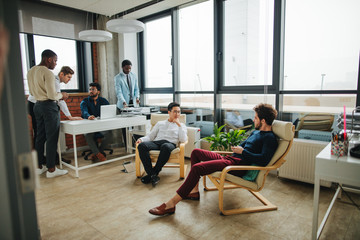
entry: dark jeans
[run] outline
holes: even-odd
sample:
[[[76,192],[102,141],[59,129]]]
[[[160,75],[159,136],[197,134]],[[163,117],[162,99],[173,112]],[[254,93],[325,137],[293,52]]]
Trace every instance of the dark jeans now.
[[[34,107],[34,111],[36,119],[37,125],[37,133],[36,137],[35,148],[38,154],[38,164],[40,165],[45,163],[43,158],[44,152],[44,145],[46,141],[46,164],[47,168],[54,168],[56,159],[58,138],[59,137],[60,119],[59,107],[55,101],[37,101]]]
[[[162,168],[167,162],[169,158],[171,153],[176,147],[176,145],[166,140],[160,140],[158,141],[151,141],[143,142],[138,145],[138,149],[140,158],[144,166],[144,168],[148,175],[158,175]],[[153,169],[149,152],[151,150],[160,150],[160,153],[157,160],[156,164]]]
[[[230,156],[223,156],[219,154],[210,151],[199,149],[194,149],[191,154],[191,169],[186,179],[182,185],[177,191],[177,192],[183,199],[188,196],[191,191],[196,185],[199,181],[200,177],[206,175],[213,173],[217,171],[222,171],[226,167],[232,165],[251,165],[243,161],[239,158],[234,157]],[[238,176],[242,176],[248,171],[232,171],[228,173]]]
[[[84,135],[89,146],[91,150],[95,155],[99,153],[99,152],[103,153],[105,148],[106,149],[107,149],[109,144],[112,140],[112,132],[110,131],[103,131],[101,132],[92,133],[84,134]],[[102,138],[101,144],[98,148],[97,140],[98,138]]]
[[[33,150],[35,147],[36,142],[37,128],[37,124],[35,115],[34,110],[34,106],[35,104],[29,101],[28,102],[27,106],[28,108],[28,112],[31,117],[32,121],[33,135]]]

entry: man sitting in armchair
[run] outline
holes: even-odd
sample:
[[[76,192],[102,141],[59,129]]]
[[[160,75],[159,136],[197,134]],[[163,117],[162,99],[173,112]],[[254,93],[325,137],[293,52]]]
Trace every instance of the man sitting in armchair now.
[[[147,175],[141,178],[141,181],[146,184],[151,182],[154,187],[158,183],[160,179],[158,175],[162,168],[167,162],[170,156],[171,152],[175,149],[178,142],[185,142],[187,139],[187,129],[184,123],[180,123],[179,119],[181,111],[179,103],[173,102],[168,105],[168,110],[169,118],[166,120],[157,122],[154,127],[148,135],[137,140],[139,155],[142,162]],[[157,160],[156,164],[153,168],[149,152],[152,150],[161,150]]]

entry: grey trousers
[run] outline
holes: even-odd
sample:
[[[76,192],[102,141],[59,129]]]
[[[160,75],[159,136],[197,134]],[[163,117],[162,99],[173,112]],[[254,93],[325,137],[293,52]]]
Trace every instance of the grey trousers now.
[[[38,162],[39,166],[44,164],[44,145],[46,141],[46,164],[47,168],[54,168],[56,159],[58,138],[59,136],[60,122],[60,118],[59,107],[55,101],[37,101],[34,107],[34,112],[37,124],[37,133],[35,145],[35,149],[37,150],[38,158]]]
[[[109,143],[112,142],[112,132],[110,131],[103,131],[101,132],[100,132],[84,134],[86,140],[90,148],[90,149],[95,155],[99,153],[100,151],[101,153],[105,150],[104,149],[108,148]],[[97,142],[97,138],[102,138],[102,141],[100,146],[98,146]]]

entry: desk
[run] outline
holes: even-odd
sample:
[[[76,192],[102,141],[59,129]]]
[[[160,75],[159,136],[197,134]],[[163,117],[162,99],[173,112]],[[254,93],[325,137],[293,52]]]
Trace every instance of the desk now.
[[[341,184],[346,184],[357,187],[360,187],[360,159],[352,157],[350,155],[337,158],[336,156],[331,155],[330,148],[331,150],[331,142],[316,156],[315,165],[315,174],[314,193],[313,212],[312,235],[312,239],[318,239],[329,215],[332,207],[340,191],[340,187],[338,188],[322,221],[318,230],[318,206],[319,202],[320,180],[325,180],[335,182]]]
[[[85,169],[112,162],[135,156],[135,154],[130,154],[121,157],[108,160],[101,162],[95,163],[80,167],[78,165],[77,152],[76,139],[76,135],[94,132],[104,131],[118,129],[122,128],[126,128],[128,136],[128,128],[133,126],[146,125],[146,116],[130,116],[124,117],[119,115],[113,118],[107,119],[87,120],[87,119],[76,121],[61,121],[60,128],[61,132],[73,135],[74,154],[74,158],[75,166],[68,164],[64,162],[60,161],[60,167],[62,167],[62,164],[76,171],[76,177],[79,177],[79,171]],[[130,153],[131,146],[128,146],[127,152]],[[61,150],[59,153],[61,158]]]

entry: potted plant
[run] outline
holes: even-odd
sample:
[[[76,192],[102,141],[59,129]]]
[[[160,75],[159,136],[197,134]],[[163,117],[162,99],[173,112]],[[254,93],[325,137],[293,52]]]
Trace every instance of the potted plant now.
[[[229,132],[223,132],[222,129],[227,125],[225,124],[219,127],[217,123],[215,123],[212,135],[207,137],[202,138],[202,140],[204,140],[210,143],[211,143],[210,150],[212,151],[216,150],[217,151],[231,151],[231,146],[237,146],[248,137],[248,136],[245,130],[236,130],[230,129]]]

